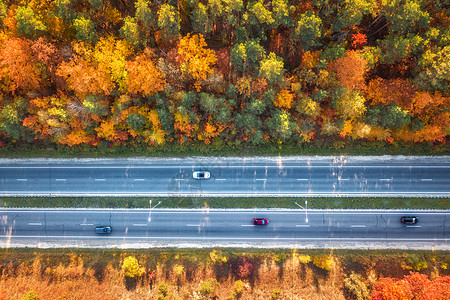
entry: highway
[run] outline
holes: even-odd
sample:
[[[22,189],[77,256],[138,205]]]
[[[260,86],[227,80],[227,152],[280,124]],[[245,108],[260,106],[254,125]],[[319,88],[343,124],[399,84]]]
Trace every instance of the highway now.
[[[135,159],[0,159],[0,196],[220,196],[239,196],[243,197],[264,196],[284,197],[333,196],[385,196],[450,197],[450,157],[393,157],[389,156],[369,157],[260,157],[238,158],[209,158],[159,159],[155,158]],[[192,172],[202,170],[211,172],[211,178],[206,180],[197,180],[192,177]]]
[[[223,246],[298,247],[312,243],[321,244],[341,242],[352,242],[351,248],[358,248],[355,243],[363,244],[394,243],[397,248],[412,248],[424,245],[438,249],[448,249],[450,215],[449,211],[410,211],[406,212],[386,210],[341,210],[223,210],[203,209],[195,210],[173,209],[131,210],[99,209],[1,209],[0,243],[2,247],[13,247],[24,243],[30,247],[41,247],[48,244],[54,247],[85,246],[123,247],[130,244],[137,248],[157,246],[193,246],[206,245]],[[418,216],[419,220],[417,224],[401,224],[400,218],[406,215]],[[94,233],[95,226],[111,226],[113,233],[103,235]],[[268,218],[270,222],[267,226],[256,226],[251,224],[254,217]]]

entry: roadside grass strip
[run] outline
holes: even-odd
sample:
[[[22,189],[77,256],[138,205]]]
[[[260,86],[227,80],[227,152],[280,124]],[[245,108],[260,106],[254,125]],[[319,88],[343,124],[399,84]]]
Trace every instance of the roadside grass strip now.
[[[346,197],[286,198],[269,197],[241,198],[236,197],[226,198],[182,197],[81,197],[0,197],[0,207],[35,208],[149,208],[150,202],[157,203],[161,201],[157,208],[231,208],[242,208],[246,209],[257,208],[275,208],[298,209],[296,202],[308,201],[308,209],[440,209],[450,209],[450,198],[420,198],[368,197],[362,198]]]

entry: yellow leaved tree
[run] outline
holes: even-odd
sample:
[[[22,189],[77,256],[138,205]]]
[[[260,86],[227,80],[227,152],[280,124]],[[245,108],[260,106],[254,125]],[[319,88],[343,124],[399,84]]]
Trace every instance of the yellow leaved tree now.
[[[189,34],[181,39],[179,43],[178,53],[181,59],[181,69],[182,73],[191,77],[194,81],[194,86],[199,92],[201,81],[205,80],[208,74],[212,74],[213,72],[212,66],[216,63],[217,59],[214,50],[204,48],[207,46],[207,45],[202,35],[191,35]]]

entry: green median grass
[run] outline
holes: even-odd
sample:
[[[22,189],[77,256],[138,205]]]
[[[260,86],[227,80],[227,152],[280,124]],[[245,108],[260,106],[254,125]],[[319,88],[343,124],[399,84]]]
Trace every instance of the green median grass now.
[[[51,208],[59,207],[70,208],[149,208],[151,199],[153,207],[159,202],[162,202],[156,207],[161,208],[242,208],[246,209],[261,208],[275,208],[300,209],[295,202],[305,207],[305,200],[308,200],[308,209],[450,209],[450,198],[408,198],[398,197],[394,198],[388,197],[351,198],[329,197],[305,198],[289,198],[263,197],[241,198],[218,198],[196,197],[0,197],[0,207],[18,207]]]

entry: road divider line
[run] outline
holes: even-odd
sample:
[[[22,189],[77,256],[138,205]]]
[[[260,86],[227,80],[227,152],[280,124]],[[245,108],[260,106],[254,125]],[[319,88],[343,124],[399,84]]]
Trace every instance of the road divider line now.
[[[226,179],[214,179],[217,181],[226,181]]]
[[[133,224],[133,226],[140,227],[145,227],[148,225],[146,224],[141,224],[137,223],[139,224]]]
[[[63,178],[59,179],[60,178],[54,180],[57,181],[64,182],[67,180],[65,179],[61,179]]]
[[[28,223],[29,226],[40,226],[43,224],[41,223]]]
[[[80,226],[92,226],[95,224],[90,224],[82,223],[84,224],[80,224]]]
[[[422,226],[417,225],[414,225],[410,226],[405,226],[408,228],[419,228]]]
[[[297,181],[308,181],[310,179],[297,179]]]
[[[364,228],[367,226],[365,225],[351,225],[351,228]]]
[[[296,227],[310,227],[310,225],[304,224],[297,224]]]
[[[392,179],[385,178],[384,179],[380,179],[380,181],[390,181]]]
[[[348,181],[351,179],[345,178],[340,178],[337,180],[344,181]]]
[[[28,180],[23,178],[18,178],[17,181],[21,181],[25,182]]]
[[[421,181],[432,181],[432,179],[427,179],[423,178],[425,179],[421,179]]]
[[[144,181],[146,180],[141,178],[138,178],[134,179],[134,181]]]
[[[250,225],[245,224],[240,226],[244,227],[253,227],[256,225],[251,225]]]
[[[254,179],[257,181],[264,181],[268,179],[266,179]]]
[[[199,227],[202,225],[198,224],[188,224],[185,226],[190,227]]]
[[[102,181],[100,182],[106,181],[106,179],[98,178],[94,179],[96,181]]]

